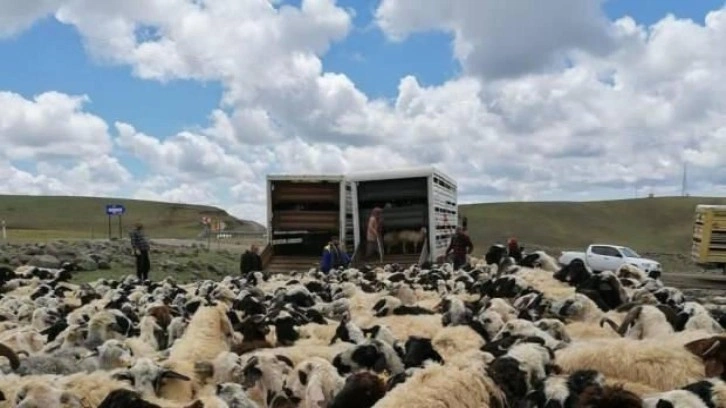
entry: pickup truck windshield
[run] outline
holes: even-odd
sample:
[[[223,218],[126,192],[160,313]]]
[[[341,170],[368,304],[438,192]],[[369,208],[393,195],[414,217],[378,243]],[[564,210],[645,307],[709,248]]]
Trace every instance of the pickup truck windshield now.
[[[627,257],[634,258],[641,258],[639,257],[641,256],[631,249],[626,247],[619,247],[620,251]]]

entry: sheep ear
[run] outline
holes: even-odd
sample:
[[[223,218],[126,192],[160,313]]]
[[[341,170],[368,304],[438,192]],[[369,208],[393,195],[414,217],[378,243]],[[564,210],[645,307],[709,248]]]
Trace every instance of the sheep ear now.
[[[686,344],[685,347],[688,351],[701,358],[705,359],[711,356],[718,348],[721,342],[718,338],[713,337],[694,341]]]
[[[313,407],[318,406],[316,407],[321,407],[325,406],[325,397],[321,385],[317,381],[313,384],[310,384],[307,389],[307,400]]]
[[[166,370],[162,373],[162,377],[168,379],[175,379],[185,381],[190,381],[191,379],[190,378],[186,376],[171,370]]]
[[[134,382],[134,378],[129,371],[123,371],[119,372],[112,375],[112,378],[119,381],[128,381],[132,383],[132,386]]]

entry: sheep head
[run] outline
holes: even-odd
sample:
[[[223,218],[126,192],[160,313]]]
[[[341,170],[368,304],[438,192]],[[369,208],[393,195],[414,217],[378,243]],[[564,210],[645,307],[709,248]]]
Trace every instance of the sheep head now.
[[[685,348],[689,351],[703,360],[705,367],[705,373],[707,377],[724,377],[726,362],[726,336],[714,336],[709,338],[697,340],[686,344]]]
[[[114,379],[129,381],[138,390],[146,395],[158,396],[164,380],[173,380],[190,381],[190,378],[174,371],[163,367],[157,364],[148,358],[141,358],[131,367],[124,371],[119,372],[113,375]]]
[[[636,306],[627,313],[620,326],[616,328],[614,322],[608,318],[603,318],[600,323],[601,328],[603,323],[607,323],[622,337],[624,337],[628,330],[635,322],[639,317],[643,309],[643,306]]]
[[[230,407],[243,407],[252,406],[252,403],[242,385],[234,383],[225,383],[216,385],[216,395]]]

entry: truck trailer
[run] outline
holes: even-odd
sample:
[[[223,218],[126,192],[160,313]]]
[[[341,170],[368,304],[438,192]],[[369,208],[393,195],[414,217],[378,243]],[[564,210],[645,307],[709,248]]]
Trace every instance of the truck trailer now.
[[[696,207],[692,238],[692,246],[691,253],[694,263],[706,269],[715,268],[720,268],[725,275],[726,273],[726,205],[697,205]]]
[[[340,236],[341,242],[345,242],[346,198],[345,179],[343,175],[267,175],[267,226],[268,244],[262,255],[264,269],[282,272],[293,270],[306,270],[318,264],[323,248],[334,234]]]
[[[355,249],[355,260],[361,260],[365,253],[367,222],[373,208],[378,207],[383,210],[383,234],[398,233],[405,231],[416,233],[425,228],[425,235],[421,246],[417,247],[414,253],[402,245],[391,248],[386,243],[382,242],[384,250],[383,258],[384,264],[407,255],[414,262],[439,261],[443,257],[458,224],[457,185],[453,179],[433,166],[417,168],[351,174],[346,177],[346,201],[350,203],[351,213],[345,226],[345,236]]]

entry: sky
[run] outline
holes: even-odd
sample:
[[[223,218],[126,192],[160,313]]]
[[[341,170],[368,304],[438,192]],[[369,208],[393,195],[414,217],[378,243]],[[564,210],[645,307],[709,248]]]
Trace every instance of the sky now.
[[[0,194],[108,196],[216,205],[241,218],[264,222],[266,174],[327,174],[433,165],[458,180],[459,202],[621,199],[648,195],[680,195],[684,165],[688,168],[688,194],[726,196],[726,23],[725,1],[633,0],[205,0],[0,0]]]

